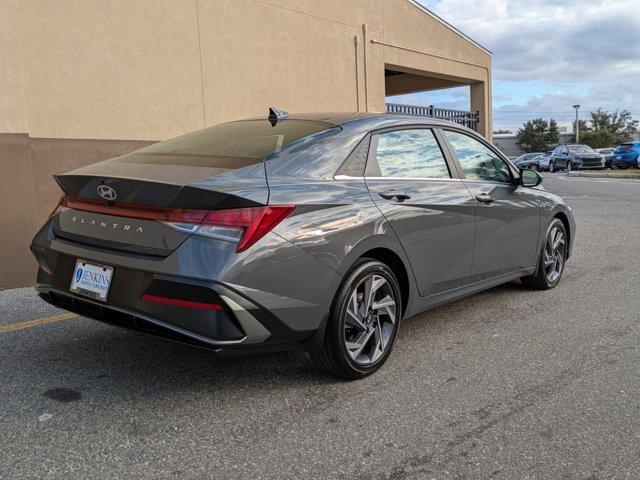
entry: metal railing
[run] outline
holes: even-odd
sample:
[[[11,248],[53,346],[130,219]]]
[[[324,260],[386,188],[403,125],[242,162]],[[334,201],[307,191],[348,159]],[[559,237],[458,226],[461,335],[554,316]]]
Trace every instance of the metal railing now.
[[[388,103],[386,106],[387,113],[409,115],[427,117],[445,120],[460,124],[477,131],[479,122],[480,115],[479,110],[475,112],[440,108],[432,106],[418,106]]]

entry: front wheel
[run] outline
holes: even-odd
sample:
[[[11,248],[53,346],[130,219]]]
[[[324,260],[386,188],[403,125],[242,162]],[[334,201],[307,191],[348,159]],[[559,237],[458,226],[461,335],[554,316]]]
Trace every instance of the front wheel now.
[[[362,259],[352,269],[343,282],[334,299],[327,323],[323,345],[320,351],[312,352],[313,359],[326,371],[344,379],[354,380],[370,375],[383,365],[391,353],[396,337],[402,313],[402,306],[399,285],[393,272],[388,266],[381,262],[369,259]]]
[[[563,274],[568,252],[568,236],[563,222],[557,218],[554,218],[547,230],[536,273],[532,275],[521,278],[523,284],[528,287],[540,290],[547,290],[555,287],[559,282]]]

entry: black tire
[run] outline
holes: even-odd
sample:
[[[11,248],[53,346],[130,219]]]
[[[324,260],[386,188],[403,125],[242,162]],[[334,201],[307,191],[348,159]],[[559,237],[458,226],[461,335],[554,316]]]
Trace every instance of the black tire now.
[[[555,168],[554,162],[550,162],[549,165],[549,172],[552,173],[554,172]]]
[[[539,169],[537,165],[536,164],[532,164],[530,167],[531,170],[534,171],[538,171]]]
[[[543,244],[539,253],[539,258],[536,271],[534,274],[527,276],[521,278],[522,283],[527,287],[538,290],[548,290],[556,287],[560,281],[564,272],[564,268],[567,256],[569,239],[567,233],[564,223],[559,218],[554,218],[548,227],[545,235]],[[560,229],[564,235],[565,243],[566,241],[563,257],[563,266],[558,277],[551,282],[548,276],[545,265],[545,250],[549,236],[556,228]]]
[[[385,264],[374,259],[363,258],[356,263],[345,277],[334,298],[327,322],[322,346],[319,350],[310,352],[311,356],[322,369],[342,379],[355,380],[363,378],[377,371],[387,360],[393,348],[402,316],[402,305],[399,285],[393,271]],[[368,365],[360,365],[352,359],[345,344],[345,322],[348,303],[354,291],[362,280],[373,274],[383,277],[387,282],[395,298],[396,306],[395,322],[391,330],[386,346],[386,350],[375,362]]]
[[[568,161],[566,167],[566,171],[567,173],[571,173],[572,169],[572,162],[570,161]]]

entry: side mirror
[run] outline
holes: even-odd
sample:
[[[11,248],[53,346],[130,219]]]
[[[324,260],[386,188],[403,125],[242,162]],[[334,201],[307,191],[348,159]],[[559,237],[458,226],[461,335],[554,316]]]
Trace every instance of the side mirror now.
[[[520,182],[522,186],[527,187],[535,187],[541,184],[544,178],[537,172],[532,170],[524,169],[520,170]]]

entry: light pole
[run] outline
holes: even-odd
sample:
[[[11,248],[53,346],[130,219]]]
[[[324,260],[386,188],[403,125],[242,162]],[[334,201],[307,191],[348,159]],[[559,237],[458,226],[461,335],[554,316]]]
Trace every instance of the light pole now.
[[[575,123],[575,128],[576,144],[580,143],[579,142],[579,133],[580,135],[579,128],[579,113],[580,105],[573,105],[573,109],[574,108],[576,112]]]

